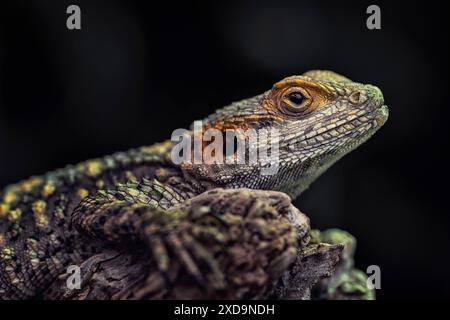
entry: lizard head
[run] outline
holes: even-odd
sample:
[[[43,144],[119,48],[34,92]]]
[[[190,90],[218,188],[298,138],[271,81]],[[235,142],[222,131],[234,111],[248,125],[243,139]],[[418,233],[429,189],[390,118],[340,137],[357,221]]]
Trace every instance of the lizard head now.
[[[235,146],[223,152],[224,162],[206,161],[199,164],[183,164],[183,169],[190,175],[212,187],[236,188],[241,187],[281,191],[295,197],[308,187],[314,180],[337,160],[364,142],[386,122],[388,115],[388,108],[384,104],[383,95],[377,87],[354,82],[347,78],[330,71],[313,70],[299,76],[288,77],[274,84],[270,90],[258,96],[237,102],[217,111],[204,120],[202,135],[210,128],[221,134],[227,146]],[[236,140],[244,143],[245,149],[236,148]],[[250,155],[257,154],[257,159],[251,159]],[[242,162],[242,149],[246,151]],[[256,138],[248,132],[256,133]],[[233,137],[231,145],[228,137]],[[237,132],[234,139],[232,131]],[[208,147],[204,144],[203,152]]]

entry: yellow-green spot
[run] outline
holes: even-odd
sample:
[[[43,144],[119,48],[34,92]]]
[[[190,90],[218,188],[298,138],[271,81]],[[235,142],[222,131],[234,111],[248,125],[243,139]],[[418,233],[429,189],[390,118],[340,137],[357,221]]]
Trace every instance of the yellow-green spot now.
[[[97,176],[101,173],[102,169],[102,164],[100,160],[91,160],[86,163],[86,174],[91,177],[93,177]]]
[[[125,172],[127,180],[136,181],[137,181],[137,179],[135,175],[130,171],[126,171],[126,174]]]
[[[65,218],[63,210],[59,207],[56,207],[54,211],[55,217],[61,220]]]
[[[47,197],[53,194],[55,190],[56,189],[54,184],[50,183],[46,183],[48,184],[45,184],[42,190],[42,195],[45,197]]]
[[[33,177],[29,179],[24,181],[19,184],[20,189],[26,192],[31,191],[35,186],[39,185],[42,181],[42,179],[38,177]]]
[[[3,200],[6,204],[10,204],[17,200],[17,196],[15,192],[9,191],[4,194]]]
[[[105,184],[104,180],[98,180],[96,183],[97,188],[101,189],[104,188]]]
[[[18,209],[11,210],[8,212],[8,216],[10,220],[14,221],[19,219],[22,215],[22,210],[20,208],[16,208]]]
[[[6,214],[9,210],[10,208],[9,204],[5,203],[0,203],[0,217],[6,215]]]
[[[9,246],[5,246],[1,251],[0,256],[3,260],[11,260],[15,253],[13,247]]]
[[[89,191],[83,188],[79,188],[81,189],[78,189],[77,194],[80,199],[84,199],[85,198],[89,195]]]
[[[45,201],[41,200],[36,200],[32,205],[32,210],[35,216],[36,224],[38,227],[43,228],[47,227],[49,222],[48,218],[45,214],[45,210],[47,205]]]

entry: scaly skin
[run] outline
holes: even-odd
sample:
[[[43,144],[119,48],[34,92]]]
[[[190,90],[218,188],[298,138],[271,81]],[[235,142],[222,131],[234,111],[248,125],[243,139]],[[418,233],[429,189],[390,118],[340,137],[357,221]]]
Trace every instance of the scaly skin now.
[[[207,277],[220,284],[227,276],[215,260],[219,253],[213,251],[200,235],[219,228],[225,236],[231,238],[233,221],[242,221],[242,218],[230,219],[225,229],[209,223],[203,224],[189,216],[189,212],[203,212],[185,205],[186,201],[215,188],[235,189],[242,188],[281,191],[295,198],[335,161],[368,139],[387,120],[387,110],[380,90],[373,86],[360,84],[329,71],[310,71],[301,76],[289,77],[275,84],[272,89],[259,96],[231,104],[205,119],[206,128],[226,129],[271,128],[280,131],[279,152],[279,171],[273,176],[260,175],[261,163],[247,164],[173,164],[170,153],[174,143],[170,141],[104,157],[61,169],[6,187],[0,195],[0,299],[43,298],[47,297],[47,289],[68,265],[79,264],[108,246],[121,246],[136,242],[147,246],[153,260],[162,274],[168,274],[175,260],[194,278],[205,283]],[[267,251],[267,257],[283,256],[283,260],[278,262],[276,273],[271,265],[261,262],[260,269],[273,281],[291,264],[299,245],[292,221],[280,219],[276,229],[272,223],[261,224],[274,239],[285,239]],[[220,205],[210,208],[206,216],[219,221],[233,204],[224,200]],[[269,216],[263,214],[268,220],[279,209],[273,200],[263,196],[258,208],[268,208]],[[253,206],[252,201],[241,214],[246,216]],[[205,277],[205,269],[211,276]]]

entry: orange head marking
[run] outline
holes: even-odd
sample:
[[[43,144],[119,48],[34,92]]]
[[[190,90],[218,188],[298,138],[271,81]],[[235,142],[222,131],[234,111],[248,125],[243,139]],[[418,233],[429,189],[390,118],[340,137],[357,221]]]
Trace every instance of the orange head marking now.
[[[281,115],[285,117],[296,118],[304,116],[323,106],[330,104],[336,98],[336,94],[333,88],[325,83],[305,76],[292,76],[284,79],[274,84],[271,90],[266,93],[264,104],[269,113]]]

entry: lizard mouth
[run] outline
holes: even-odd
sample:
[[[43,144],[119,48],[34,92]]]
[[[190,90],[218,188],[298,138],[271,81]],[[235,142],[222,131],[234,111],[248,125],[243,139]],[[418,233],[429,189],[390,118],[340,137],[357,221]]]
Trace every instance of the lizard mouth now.
[[[322,141],[327,141],[325,142],[320,142],[318,146],[322,146],[334,140],[335,141],[339,139],[339,137],[343,138],[347,138],[351,136],[355,138],[359,137],[363,137],[374,132],[384,125],[388,118],[389,112],[387,105],[381,104],[377,106],[372,106],[368,111],[367,108],[361,110],[362,114],[355,118],[344,122],[339,125],[315,135],[303,138],[295,142],[302,144],[315,144],[313,143],[319,139],[316,137],[320,136]]]
[[[389,110],[387,105],[382,104],[376,108],[372,111],[363,116],[366,120],[364,124],[366,126],[364,130],[356,134],[356,139],[347,146],[348,149],[351,150],[355,148],[363,143],[367,140],[379,129],[384,125],[388,118],[389,114]],[[349,151],[345,151],[345,153],[349,152]]]
[[[387,105],[382,105],[382,106],[376,109],[375,112],[375,119],[377,120],[378,124],[380,127],[385,124],[389,116],[389,109]]]
[[[359,145],[368,139],[372,135],[385,124],[389,116],[389,110],[388,106],[384,104],[380,104],[380,105],[371,111],[362,116],[360,119],[366,119],[363,122],[366,127],[357,135],[361,141],[357,144]]]

